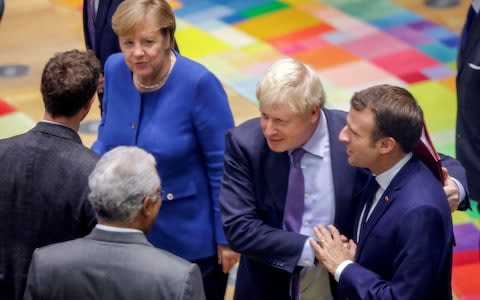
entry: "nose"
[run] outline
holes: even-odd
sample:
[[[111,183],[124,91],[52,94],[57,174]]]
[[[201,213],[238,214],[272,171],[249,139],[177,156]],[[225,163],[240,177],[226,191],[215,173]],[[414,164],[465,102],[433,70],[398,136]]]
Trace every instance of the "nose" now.
[[[342,130],[340,132],[338,136],[338,138],[341,142],[348,143],[349,139],[347,131],[347,126],[344,126]]]
[[[133,47],[133,54],[136,56],[142,56],[144,53],[144,51],[141,44],[139,43],[135,43],[135,45]]]
[[[263,122],[263,129],[265,136],[271,136],[275,134],[276,132],[274,126],[270,120],[267,120]]]

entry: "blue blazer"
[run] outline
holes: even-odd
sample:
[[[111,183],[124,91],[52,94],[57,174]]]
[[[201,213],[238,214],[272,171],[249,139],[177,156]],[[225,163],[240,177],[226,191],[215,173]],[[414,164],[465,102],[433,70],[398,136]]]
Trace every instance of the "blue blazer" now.
[[[226,244],[220,215],[219,200],[220,183],[223,172],[223,157],[226,131],[233,127],[233,119],[225,92],[219,80],[203,66],[176,53],[177,59],[170,75],[162,88],[154,92],[140,93],[134,86],[131,72],[125,63],[123,53],[111,55],[105,66],[105,87],[103,101],[104,110],[97,140],[92,149],[100,155],[119,145],[134,145],[146,150],[156,158],[157,166],[162,182],[162,187],[165,197],[157,219],[148,236],[150,242],[156,246],[189,260],[205,258],[216,255],[217,244]]]
[[[308,237],[297,233],[288,232],[281,229],[288,182],[289,166],[289,158],[287,152],[279,153],[272,152],[269,148],[260,127],[260,122],[258,118],[246,122],[238,127],[229,131],[226,140],[225,167],[220,196],[225,232],[232,248],[242,254],[236,282],[235,299],[274,299],[278,300],[289,299],[289,288],[292,273],[297,272],[296,265]],[[345,125],[346,112],[324,109],[327,121],[330,141],[335,200],[335,224],[346,236],[351,236],[355,206],[352,200],[368,175],[364,170],[352,167],[348,164],[345,146],[338,139],[339,132]]]
[[[355,263],[347,266],[342,273],[338,286],[339,299],[386,299],[409,300],[423,299],[448,300],[452,299],[451,288],[451,273],[453,238],[453,231],[450,210],[441,183],[416,157],[412,157],[393,179],[375,208],[368,221],[362,225],[358,243]],[[366,199],[361,199],[356,218],[356,224]]]

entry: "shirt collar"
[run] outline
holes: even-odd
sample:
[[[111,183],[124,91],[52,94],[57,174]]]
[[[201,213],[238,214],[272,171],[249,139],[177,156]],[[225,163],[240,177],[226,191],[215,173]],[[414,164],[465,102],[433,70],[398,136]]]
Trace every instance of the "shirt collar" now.
[[[123,233],[130,232],[137,232],[142,233],[142,231],[138,230],[139,229],[120,227],[116,227],[102,224],[96,224],[95,228],[102,230],[112,232],[125,232]]]
[[[412,157],[412,153],[409,153],[399,161],[392,167],[386,171],[376,176],[376,179],[380,187],[384,190],[386,190],[388,186],[395,176],[410,159]]]
[[[42,122],[52,124],[61,126],[72,129],[73,128],[71,128],[68,126],[64,125],[64,124],[49,120],[44,120],[46,119],[39,121]]]
[[[320,119],[314,132],[310,139],[306,142],[302,148],[306,151],[310,153],[323,158],[326,154],[329,148],[329,141],[327,127],[327,123],[325,115],[321,109],[320,111]]]
[[[473,0],[472,2],[472,6],[476,13],[478,13],[480,9],[480,0]]]

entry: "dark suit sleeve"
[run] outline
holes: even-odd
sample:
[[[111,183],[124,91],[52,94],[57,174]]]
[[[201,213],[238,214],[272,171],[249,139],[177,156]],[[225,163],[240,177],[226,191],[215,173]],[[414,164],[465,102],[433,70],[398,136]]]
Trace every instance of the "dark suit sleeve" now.
[[[465,190],[466,195],[464,199],[460,199],[460,204],[457,210],[465,210],[470,208],[469,196],[467,183],[466,172],[462,164],[457,160],[444,154],[440,154],[441,158],[441,162],[443,167],[447,168],[449,175],[457,180],[462,185]]]
[[[451,268],[452,235],[450,227],[437,209],[425,206],[413,210],[403,217],[406,221],[398,229],[396,242],[390,248],[384,250],[395,254],[392,261],[394,273],[390,280],[383,278],[379,275],[356,263],[348,265],[342,272],[337,290],[342,299],[370,299],[383,300],[406,299],[430,299],[432,287],[437,283],[442,282],[436,277],[451,272],[444,268]],[[376,238],[370,236],[367,238]]]
[[[201,274],[199,269],[197,265],[191,263],[191,267],[188,271],[187,277],[185,281],[185,284],[183,292],[179,300],[205,300],[205,296],[204,291]]]
[[[35,250],[35,251],[32,258],[29,269],[25,292],[24,295],[24,300],[37,300],[41,299],[39,288],[41,287],[39,280],[36,263],[37,251],[39,250]]]
[[[260,170],[253,170],[252,163],[247,150],[239,145],[230,131],[227,135],[224,165],[224,174],[220,197],[225,232],[231,246],[234,250],[253,259],[276,268],[289,272],[293,272],[303,249],[307,237],[296,233],[288,232],[265,223],[266,214],[274,215],[273,208],[267,208],[269,212],[263,212],[257,207],[261,201],[265,203],[266,199],[260,199],[256,197],[267,197],[259,191],[267,189],[259,182],[255,182],[254,173]],[[281,199],[270,199],[273,205],[282,206]],[[263,180],[275,180],[275,178],[264,178],[260,175]],[[281,215],[271,218],[282,219]],[[261,156],[260,152],[252,155]]]

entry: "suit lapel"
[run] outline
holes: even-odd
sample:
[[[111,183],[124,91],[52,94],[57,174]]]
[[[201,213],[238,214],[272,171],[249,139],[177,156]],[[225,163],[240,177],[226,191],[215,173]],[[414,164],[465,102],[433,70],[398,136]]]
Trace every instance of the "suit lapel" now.
[[[371,214],[367,222],[363,224],[360,233],[360,243],[364,245],[363,240],[368,236],[370,232],[375,226],[381,218],[391,204],[394,200],[393,196],[394,192],[391,190],[396,188],[389,187],[383,194]]]
[[[280,216],[282,216],[282,223],[288,185],[289,169],[290,169],[288,152],[278,153],[272,152],[266,143],[262,154],[265,158],[265,164],[264,168],[265,175],[261,177],[272,179],[262,183],[265,184],[267,189],[266,194],[272,195],[272,203],[268,204],[274,205]]]
[[[358,244],[357,253],[357,257],[359,257],[365,245],[365,241],[376,226],[379,221],[385,213],[391,206],[395,201],[396,195],[398,190],[401,189],[404,184],[410,175],[414,170],[414,165],[419,161],[413,156],[402,169],[398,172],[390,183],[385,191],[380,198],[371,215],[366,223],[362,225]],[[354,228],[357,230],[358,226]]]
[[[468,62],[468,58],[472,55],[472,51],[476,51],[480,36],[480,14],[477,13],[475,18],[471,24],[470,31],[467,36],[467,40],[466,42],[465,49],[461,49],[461,45],[459,50],[458,69],[458,73],[461,73]]]

